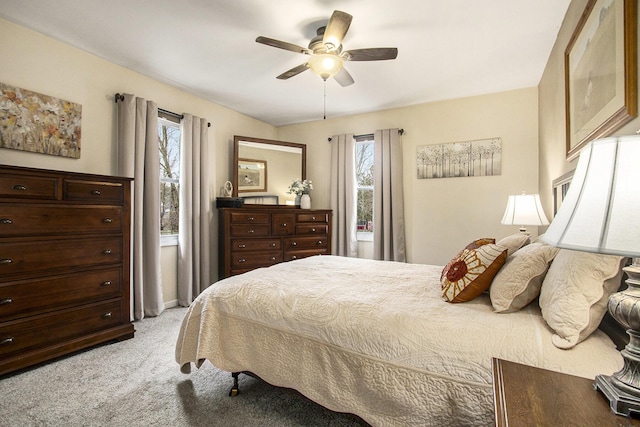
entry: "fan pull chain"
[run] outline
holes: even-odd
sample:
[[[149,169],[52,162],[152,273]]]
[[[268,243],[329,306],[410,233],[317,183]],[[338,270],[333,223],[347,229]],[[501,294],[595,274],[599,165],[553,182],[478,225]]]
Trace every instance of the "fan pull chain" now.
[[[326,120],[326,78],[324,81],[324,102],[323,119]]]

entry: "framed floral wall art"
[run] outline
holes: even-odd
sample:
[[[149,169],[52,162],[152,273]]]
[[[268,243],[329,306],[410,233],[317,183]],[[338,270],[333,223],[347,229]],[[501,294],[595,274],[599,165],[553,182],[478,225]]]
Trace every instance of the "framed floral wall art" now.
[[[82,108],[80,104],[0,83],[0,148],[5,148],[79,159],[81,150],[81,124]]]
[[[577,157],[581,148],[588,142],[594,139],[610,135],[637,115],[637,72],[636,33],[637,11],[636,0],[590,0],[572,36],[565,52],[566,138],[567,161]]]

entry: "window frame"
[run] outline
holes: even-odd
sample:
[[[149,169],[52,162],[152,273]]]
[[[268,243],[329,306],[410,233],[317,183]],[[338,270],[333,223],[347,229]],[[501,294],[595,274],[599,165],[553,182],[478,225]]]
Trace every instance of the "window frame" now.
[[[179,116],[178,118],[160,111],[158,113],[158,129],[163,124],[177,129],[181,132],[182,130]],[[160,233],[160,247],[171,246],[178,246],[179,233],[169,234],[164,234]],[[159,180],[160,184],[167,183],[173,183],[177,184],[179,189],[180,182],[180,178],[170,178],[160,175]],[[182,151],[180,146],[178,164],[182,163],[181,162]],[[178,219],[180,215],[180,212],[178,208]]]
[[[359,145],[369,145],[374,146],[374,134],[366,134],[362,135],[358,135],[354,136],[355,142],[355,148],[354,159],[356,159],[357,150]],[[373,241],[373,231],[358,231],[356,222],[356,235],[357,241]],[[372,191],[373,195],[372,196],[375,196],[374,185],[360,186],[356,175],[355,185],[356,199],[357,204],[357,196],[360,190],[368,190]],[[375,153],[374,155],[374,163],[375,161]],[[373,197],[372,198],[372,204],[373,202]]]

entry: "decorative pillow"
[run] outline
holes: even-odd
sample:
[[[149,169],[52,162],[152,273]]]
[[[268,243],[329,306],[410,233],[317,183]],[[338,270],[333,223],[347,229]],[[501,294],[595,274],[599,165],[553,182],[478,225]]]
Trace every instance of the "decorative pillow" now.
[[[558,348],[569,349],[588,337],[599,325],[607,309],[608,297],[619,288],[623,273],[621,269],[627,259],[623,257],[597,254],[561,249],[555,257],[543,282],[539,302],[544,320],[555,332],[552,338],[553,344]]]
[[[542,242],[535,242],[525,246],[507,258],[505,264],[495,277],[489,289],[491,302],[496,313],[508,313],[517,311],[529,304],[539,295],[543,280],[551,262],[558,252],[558,248]]]
[[[527,245],[531,242],[529,235],[524,233],[518,233],[505,237],[496,244],[508,248],[508,257],[512,255],[519,249]]]
[[[440,280],[442,281],[444,278],[446,273],[450,268],[452,263],[456,262],[465,250],[471,250],[476,249],[484,245],[489,244],[495,244],[495,238],[481,238],[473,241],[455,255],[444,268],[441,273]]]
[[[508,250],[504,247],[494,244],[486,244],[474,249],[465,249],[446,266],[441,279],[442,295],[445,301],[456,303],[470,301],[488,289],[493,278],[505,262]]]

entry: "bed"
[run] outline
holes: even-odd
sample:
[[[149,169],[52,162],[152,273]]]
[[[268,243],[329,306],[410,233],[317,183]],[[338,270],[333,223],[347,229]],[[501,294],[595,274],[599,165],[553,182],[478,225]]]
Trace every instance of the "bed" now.
[[[599,374],[611,374],[622,367],[622,358],[609,336],[595,326],[586,336],[561,338],[563,324],[553,329],[545,319],[536,294],[534,301],[510,312],[496,313],[490,292],[485,291],[465,302],[456,304],[443,301],[443,266],[424,265],[328,256],[316,256],[252,271],[219,281],[202,293],[191,305],[183,320],[176,347],[176,361],[187,374],[192,364],[198,367],[207,360],[217,367],[230,373],[251,372],[271,384],[294,389],[331,410],[355,414],[374,426],[493,425],[493,405],[491,361],[494,357],[589,378]],[[504,266],[523,271],[514,260],[519,250],[505,253]],[[547,261],[548,271],[538,280],[544,289],[553,289],[546,279],[557,281]],[[563,264],[557,268],[556,276],[572,269]],[[558,306],[546,296],[546,310]],[[619,284],[621,275],[606,278]],[[564,283],[558,289],[563,293]]]

